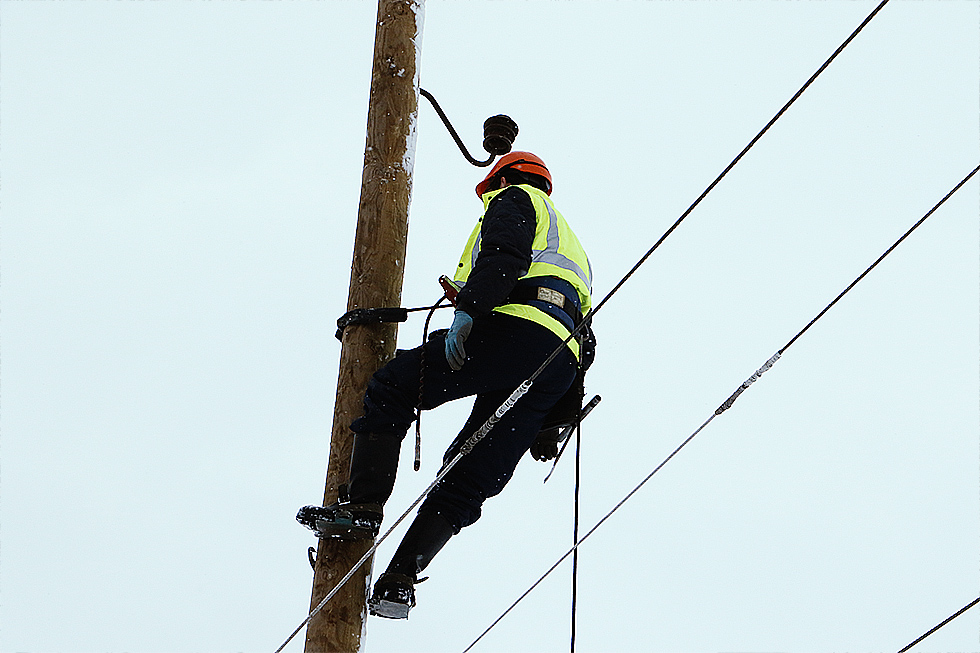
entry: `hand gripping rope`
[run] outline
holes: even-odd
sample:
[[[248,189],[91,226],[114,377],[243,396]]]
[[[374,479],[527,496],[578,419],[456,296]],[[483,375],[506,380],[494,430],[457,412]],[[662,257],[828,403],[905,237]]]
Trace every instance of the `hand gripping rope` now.
[[[544,370],[591,319],[618,291],[745,155],[753,147],[878,13],[890,0],[883,0],[745,147],[659,239],[596,306],[592,308],[579,324],[528,379],[517,388],[508,399],[483,426],[467,439],[457,456],[442,468],[436,478],[370,549],[321,601],[275,652],[280,653],[283,649],[373,554],[378,547],[415,507],[421,503],[461,457],[486,436],[490,429],[527,391]],[[570,555],[614,512],[716,416],[712,415],[702,426],[683,443],[619,504],[591,530],[506,612],[465,650],[470,650],[481,638],[566,558]],[[490,165],[474,161],[466,152],[454,130],[450,129],[467,158],[476,165]],[[767,370],[761,368],[758,375]],[[722,412],[727,408],[719,407]]]
[[[794,343],[818,320],[929,217],[980,170],[979,164],[946,195],[828,305],[782,348],[751,376],[724,402],[716,409],[710,417],[685,440],[603,517],[570,549],[557,561],[526,591],[462,652],[468,652],[568,557],[577,551],[578,547],[631,498],[662,468],[709,424],[715,418],[730,408],[738,397],[764,373],[769,370],[788,348]],[[970,604],[928,633],[927,636],[972,606],[975,602]]]

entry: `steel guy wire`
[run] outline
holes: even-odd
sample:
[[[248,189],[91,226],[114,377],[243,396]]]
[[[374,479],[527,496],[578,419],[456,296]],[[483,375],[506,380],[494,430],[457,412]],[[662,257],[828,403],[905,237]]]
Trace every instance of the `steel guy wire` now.
[[[355,573],[416,505],[420,503],[432,490],[437,482],[480,442],[501,418],[530,388],[533,383],[569,342],[578,335],[596,313],[605,305],[717,185],[769,130],[878,13],[890,0],[883,0],[876,7],[761,130],[708,186],[701,194],[667,230],[627,273],[583,319],[527,380],[523,382],[484,424],[466,440],[458,453],[448,464],[444,465],[436,479],[411,506],[355,565],[313,610],[275,653],[279,653],[326,603]]]
[[[969,603],[952,615],[903,648],[897,652],[900,653],[904,653],[908,651],[916,645],[965,612],[980,602],[980,596]]]
[[[515,601],[484,631],[462,652],[467,653],[565,560],[576,551],[590,536],[631,498],[678,453],[702,431],[713,419],[729,409],[741,394],[775,364],[784,352],[804,334],[818,320],[929,217],[980,170],[978,165],[860,275],[812,320],[762,366],[737,388],[735,392],[714,411],[712,415],[673,451],[585,534],[576,544],[563,555],[527,590]]]

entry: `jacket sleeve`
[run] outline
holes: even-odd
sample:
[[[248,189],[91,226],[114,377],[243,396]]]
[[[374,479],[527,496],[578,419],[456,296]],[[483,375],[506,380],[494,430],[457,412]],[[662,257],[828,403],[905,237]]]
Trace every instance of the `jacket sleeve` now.
[[[495,307],[503,304],[521,276],[527,273],[531,263],[531,252],[536,226],[535,211],[530,197],[523,189],[512,187],[497,195],[490,203],[482,221],[480,249],[477,260],[463,288],[457,298],[457,307],[474,317],[488,314]]]

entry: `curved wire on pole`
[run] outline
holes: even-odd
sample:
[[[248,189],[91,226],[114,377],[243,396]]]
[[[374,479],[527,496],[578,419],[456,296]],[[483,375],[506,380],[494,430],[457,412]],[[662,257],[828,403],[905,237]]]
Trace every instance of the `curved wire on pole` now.
[[[480,167],[487,167],[495,160],[496,154],[491,153],[490,157],[484,161],[477,161],[469,152],[443,110],[433,95],[420,87],[420,94],[428,100],[436,111],[464,156],[471,164]]]
[[[973,177],[980,169],[979,164],[902,236],[880,257],[798,333],[745,382],[699,427],[672,452],[584,535],[577,543],[562,556],[527,590],[515,601],[485,630],[462,652],[467,653],[566,559],[575,552],[590,536],[631,498],[678,453],[700,433],[715,418],[731,407],[739,395],[767,371],[779,360],[781,353],[787,349],[850,290],[955,193]],[[974,604],[972,603],[958,613],[929,632],[927,636]],[[922,640],[924,636],[912,644]],[[908,647],[899,652],[907,651]]]

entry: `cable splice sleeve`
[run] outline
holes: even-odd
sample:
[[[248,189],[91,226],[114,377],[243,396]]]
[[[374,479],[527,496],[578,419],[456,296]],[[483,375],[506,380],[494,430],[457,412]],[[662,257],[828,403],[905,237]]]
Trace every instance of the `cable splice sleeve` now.
[[[761,367],[751,376],[720,406],[715,410],[714,415],[719,415],[731,407],[739,396],[751,385],[755,382],[780,359],[781,355],[778,351]]]

